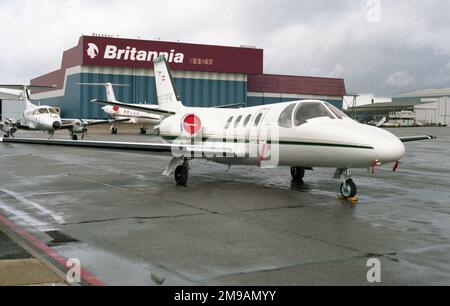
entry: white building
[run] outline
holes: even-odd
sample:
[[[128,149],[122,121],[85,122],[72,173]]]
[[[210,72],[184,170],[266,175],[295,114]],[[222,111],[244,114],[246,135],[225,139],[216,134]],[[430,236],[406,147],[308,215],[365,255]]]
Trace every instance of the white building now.
[[[416,123],[427,125],[431,124],[444,125],[450,125],[450,97],[443,97],[438,99],[434,102],[422,104],[415,105],[416,119]]]
[[[22,118],[23,112],[25,108],[25,102],[21,101],[21,97],[18,95],[0,91],[0,117],[3,122],[5,117],[12,119],[18,119]]]

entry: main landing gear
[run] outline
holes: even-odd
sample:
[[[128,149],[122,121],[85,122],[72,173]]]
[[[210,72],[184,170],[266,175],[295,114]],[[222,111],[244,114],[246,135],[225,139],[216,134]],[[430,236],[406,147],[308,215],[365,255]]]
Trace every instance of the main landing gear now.
[[[189,178],[189,171],[190,169],[188,159],[184,158],[173,158],[166,169],[163,173],[164,176],[169,176],[173,174],[174,174],[175,181],[177,185],[182,186],[186,186]]]
[[[109,130],[111,130],[111,134],[116,135],[118,134],[118,128],[117,127],[113,127]]]
[[[303,180],[303,179],[305,175],[305,169],[300,167],[291,167],[291,175],[294,180],[299,181]]]
[[[352,178],[350,169],[337,169],[334,178],[340,180],[339,194],[339,198],[343,200],[346,200],[355,205],[358,201],[357,194],[357,187]]]
[[[145,127],[141,127],[140,130],[140,134],[142,135],[146,135],[147,133],[147,129]]]
[[[75,134],[74,133],[71,137],[73,141],[77,141],[78,140],[78,136]]]
[[[182,186],[186,186],[187,182],[188,182],[189,174],[188,165],[180,165],[182,166],[178,166],[175,171],[175,181],[177,185]]]

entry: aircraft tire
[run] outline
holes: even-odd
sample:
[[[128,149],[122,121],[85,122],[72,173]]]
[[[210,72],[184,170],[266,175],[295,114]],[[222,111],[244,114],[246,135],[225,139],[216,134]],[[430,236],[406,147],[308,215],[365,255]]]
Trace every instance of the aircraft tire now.
[[[344,198],[354,198],[357,194],[357,187],[353,180],[352,179],[348,179],[348,180],[342,183],[340,188],[341,194]]]
[[[302,180],[304,178],[305,174],[305,169],[300,167],[291,167],[291,174],[293,179],[296,180]]]
[[[143,128],[140,129],[140,134],[142,135],[146,135],[147,131],[147,129]]]
[[[177,167],[175,173],[175,180],[177,185],[182,186],[186,186],[188,179],[188,170],[186,166],[182,165]]]
[[[78,137],[75,133],[73,136],[72,134],[72,139],[73,141],[77,141],[78,139]]]

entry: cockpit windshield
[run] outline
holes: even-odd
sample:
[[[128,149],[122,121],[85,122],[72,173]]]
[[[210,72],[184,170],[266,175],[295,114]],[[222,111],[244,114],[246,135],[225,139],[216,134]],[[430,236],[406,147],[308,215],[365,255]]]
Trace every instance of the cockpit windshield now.
[[[344,112],[340,110],[336,107],[330,103],[326,102],[325,102],[328,108],[333,112],[336,117],[340,119],[347,118],[349,117],[344,113]]]
[[[50,108],[48,109],[50,113],[51,114],[58,114],[58,113],[54,108]]]
[[[35,113],[37,115],[47,114],[49,113],[48,108],[42,108],[38,109]]]
[[[332,119],[335,119],[331,112],[320,102],[303,102],[298,107],[294,118],[294,122],[295,126],[299,126],[306,123],[308,120],[316,118],[324,117],[328,117]]]

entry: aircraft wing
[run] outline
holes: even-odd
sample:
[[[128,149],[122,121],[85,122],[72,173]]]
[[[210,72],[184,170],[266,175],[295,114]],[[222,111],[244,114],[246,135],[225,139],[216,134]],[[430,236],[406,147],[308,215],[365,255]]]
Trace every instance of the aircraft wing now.
[[[81,119],[62,119],[62,121],[63,125],[59,128],[60,130],[71,129],[77,126],[82,126],[86,127],[91,126],[105,124],[109,124],[127,122],[131,119],[125,118],[127,119],[107,119],[103,120]]]
[[[201,158],[218,156],[217,157],[223,156],[223,154],[234,154],[231,149],[225,148],[218,148],[210,146],[196,145],[173,144],[153,143],[114,142],[96,141],[81,141],[63,140],[49,139],[27,138],[0,138],[0,142],[22,144],[44,145],[74,147],[84,148],[103,149],[121,151],[145,152],[157,155],[178,156]]]
[[[410,142],[426,140],[430,140],[435,139],[437,138],[434,136],[428,135],[425,135],[421,136],[417,136],[399,137],[399,138],[403,143]]]
[[[128,109],[140,111],[150,113],[150,114],[165,115],[171,116],[176,114],[176,112],[168,110],[164,110],[154,106],[147,105],[131,104],[120,102],[118,102],[108,101],[104,100],[95,99],[90,102],[96,103],[113,106],[116,106]]]

